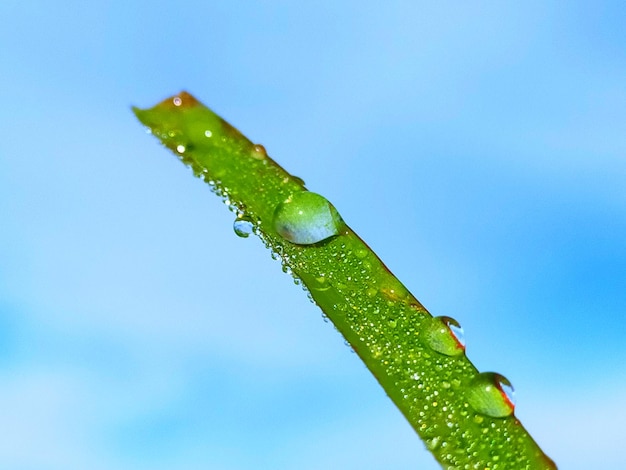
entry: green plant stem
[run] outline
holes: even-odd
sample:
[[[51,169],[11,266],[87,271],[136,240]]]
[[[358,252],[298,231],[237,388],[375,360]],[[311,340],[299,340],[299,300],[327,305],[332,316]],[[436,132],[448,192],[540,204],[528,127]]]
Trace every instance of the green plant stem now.
[[[284,268],[305,285],[313,299],[357,353],[444,468],[475,469],[555,469],[555,465],[542,451],[515,416],[495,417],[476,411],[467,396],[479,372],[464,354],[442,354],[427,341],[433,318],[372,251],[346,224],[338,235],[312,245],[297,245],[286,240],[275,229],[273,219],[276,207],[299,192],[306,190],[301,180],[289,174],[267,155],[263,147],[252,143],[238,131],[184,91],[150,109],[134,111],[140,121],[200,177],[206,181],[239,216],[244,216],[254,223],[255,231],[272,251],[281,257]]]

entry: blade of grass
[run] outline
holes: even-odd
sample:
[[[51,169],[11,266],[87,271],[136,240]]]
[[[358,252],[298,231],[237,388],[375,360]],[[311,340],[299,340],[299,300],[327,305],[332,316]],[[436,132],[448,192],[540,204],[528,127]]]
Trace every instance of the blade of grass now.
[[[506,393],[507,380],[496,374],[480,374],[466,356],[454,320],[445,318],[435,319],[388,269],[376,255],[334,212],[334,208],[323,199],[315,198],[315,207],[302,202],[304,211],[284,211],[285,203],[293,208],[307,190],[300,179],[289,174],[267,155],[263,147],[252,143],[237,130],[185,91],[149,109],[132,108],[138,119],[220,196],[241,220],[252,225],[254,231],[283,263],[283,268],[306,286],[310,296],[346,339],[444,468],[483,469],[555,469],[555,465],[542,451],[512,412],[514,407]],[[316,212],[323,219],[307,217],[307,209]]]

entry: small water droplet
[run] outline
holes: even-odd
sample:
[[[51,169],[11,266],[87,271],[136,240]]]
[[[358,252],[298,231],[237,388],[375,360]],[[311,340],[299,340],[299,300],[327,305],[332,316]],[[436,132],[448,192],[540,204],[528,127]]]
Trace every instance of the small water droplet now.
[[[261,160],[267,157],[267,153],[263,145],[259,144],[255,144],[253,147],[252,156],[253,158]]]
[[[378,290],[376,288],[372,287],[368,287],[366,291],[366,295],[369,297],[374,297],[378,292]]]
[[[506,417],[513,413],[515,406],[514,391],[513,387],[508,379],[500,374],[492,372],[485,372],[477,375],[470,385],[466,395],[469,403],[476,411],[482,414],[493,417]]]
[[[186,149],[184,145],[177,145],[176,149],[178,153],[184,153]]]
[[[233,224],[233,229],[236,235],[242,238],[247,238],[252,233],[254,228],[254,224],[250,217],[244,216],[236,218]]]
[[[332,204],[321,195],[306,191],[296,193],[283,203],[279,204],[275,210],[273,218],[273,225],[278,234],[292,243],[300,245],[308,245],[320,242],[339,234],[341,229],[344,224],[339,214]]]
[[[317,291],[323,292],[328,290],[332,287],[331,286],[327,279],[323,276],[319,276],[319,277],[314,278],[314,282],[312,282],[311,288],[316,290]]]
[[[181,106],[182,102],[182,99],[179,97],[177,96],[173,98],[173,104],[176,106]]]
[[[439,437],[432,437],[434,438],[426,439],[426,444],[429,449],[429,450],[433,451],[439,448],[441,444],[441,438]]]
[[[208,138],[212,137],[212,135],[213,135],[211,130],[205,130],[204,135]]]
[[[453,318],[445,316],[433,317],[426,329],[425,340],[429,347],[438,352],[450,356],[454,356],[462,354],[465,350],[465,344],[463,330],[458,322]]]

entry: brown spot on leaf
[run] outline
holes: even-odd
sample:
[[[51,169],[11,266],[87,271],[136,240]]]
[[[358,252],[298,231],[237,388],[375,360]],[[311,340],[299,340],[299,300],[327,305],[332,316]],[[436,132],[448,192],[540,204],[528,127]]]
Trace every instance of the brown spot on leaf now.
[[[222,119],[223,133],[228,137],[237,140],[243,139],[248,140],[248,139],[243,136],[239,130],[226,121]]]
[[[543,457],[543,460],[547,468],[555,470],[557,470],[557,466],[553,460],[551,458],[544,454],[542,457]]]
[[[395,287],[384,287],[380,288],[380,292],[389,300],[395,302],[400,301],[404,301],[406,298],[408,293],[405,289],[400,286]]]

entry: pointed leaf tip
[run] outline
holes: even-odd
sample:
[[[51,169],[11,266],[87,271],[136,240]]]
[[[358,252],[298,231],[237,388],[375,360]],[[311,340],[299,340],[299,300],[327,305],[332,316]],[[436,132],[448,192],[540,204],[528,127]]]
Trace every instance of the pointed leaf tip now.
[[[192,95],[186,91],[182,91],[176,95],[175,95],[164,100],[156,106],[159,108],[166,109],[176,108],[181,109],[190,108],[203,105]]]

